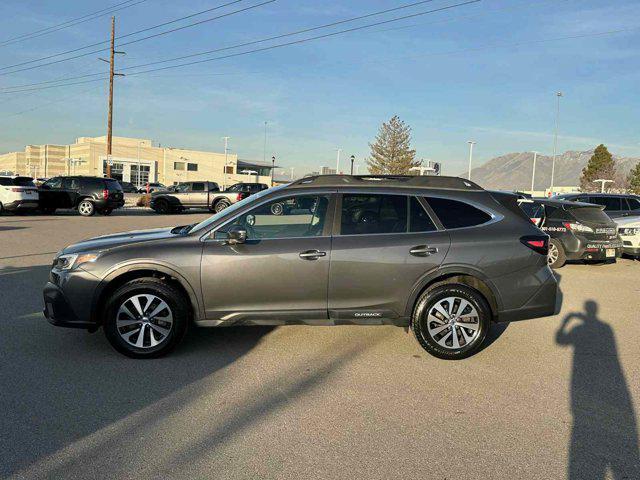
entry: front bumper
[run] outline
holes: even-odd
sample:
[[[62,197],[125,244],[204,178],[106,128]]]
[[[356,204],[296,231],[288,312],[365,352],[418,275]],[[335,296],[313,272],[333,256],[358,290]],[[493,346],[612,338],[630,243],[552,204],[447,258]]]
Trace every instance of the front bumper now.
[[[16,200],[12,202],[4,204],[3,207],[5,210],[10,211],[24,210],[37,209],[39,205],[38,199],[32,199],[34,200],[28,199],[30,200]]]
[[[43,290],[44,305],[43,314],[51,324],[58,326],[94,330],[98,328],[99,324],[92,316],[92,310],[94,295],[100,279],[85,271],[79,269],[68,272],[60,272],[52,271],[49,280]]]

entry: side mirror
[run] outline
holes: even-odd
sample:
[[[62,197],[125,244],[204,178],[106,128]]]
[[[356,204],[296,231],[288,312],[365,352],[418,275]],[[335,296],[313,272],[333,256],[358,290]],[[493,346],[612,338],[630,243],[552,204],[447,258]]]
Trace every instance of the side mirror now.
[[[235,226],[230,228],[230,229],[227,233],[228,236],[226,244],[231,245],[244,244],[247,239],[247,230],[240,226]]]

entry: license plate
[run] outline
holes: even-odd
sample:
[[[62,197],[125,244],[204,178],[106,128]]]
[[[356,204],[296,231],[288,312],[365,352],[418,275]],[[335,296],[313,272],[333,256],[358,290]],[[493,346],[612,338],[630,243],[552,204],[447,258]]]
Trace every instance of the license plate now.
[[[614,249],[606,249],[606,257],[608,258],[612,258],[616,256],[616,250]]]

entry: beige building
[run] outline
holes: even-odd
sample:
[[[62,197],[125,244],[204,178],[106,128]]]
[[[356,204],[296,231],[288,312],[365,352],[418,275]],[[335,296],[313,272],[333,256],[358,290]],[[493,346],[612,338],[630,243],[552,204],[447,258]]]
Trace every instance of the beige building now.
[[[239,159],[236,154],[230,154],[218,153],[170,147],[154,146],[152,141],[148,139],[113,137],[111,161],[111,177],[141,186],[149,182],[158,182],[168,185],[186,181],[202,180],[215,181],[222,187],[239,182],[258,182],[270,185],[271,165]],[[7,171],[36,178],[49,178],[59,175],[103,176],[106,172],[107,161],[106,148],[106,137],[80,137],[71,145],[28,145],[23,152],[13,152],[0,155],[0,171]]]

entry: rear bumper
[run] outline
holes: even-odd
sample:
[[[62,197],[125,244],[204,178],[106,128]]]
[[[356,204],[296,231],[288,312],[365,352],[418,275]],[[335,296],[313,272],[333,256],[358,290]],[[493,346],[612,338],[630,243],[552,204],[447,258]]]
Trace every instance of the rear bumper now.
[[[496,322],[509,322],[542,317],[554,315],[560,313],[560,298],[558,294],[558,284],[555,275],[551,274],[548,278],[525,304],[517,309],[500,311],[497,316]]]
[[[612,260],[621,256],[623,250],[623,246],[621,240],[593,240],[587,239],[581,236],[574,236],[573,238],[567,239],[562,243],[565,248],[565,253],[567,260]],[[608,257],[606,254],[609,249],[615,249],[615,257]]]
[[[34,209],[38,209],[39,203],[37,199],[32,199],[26,200],[16,200],[9,203],[3,204],[3,208],[8,211],[25,210]]]
[[[636,247],[630,246],[625,245],[624,247],[623,245],[623,253],[626,255],[638,258],[640,258],[640,246]]]

